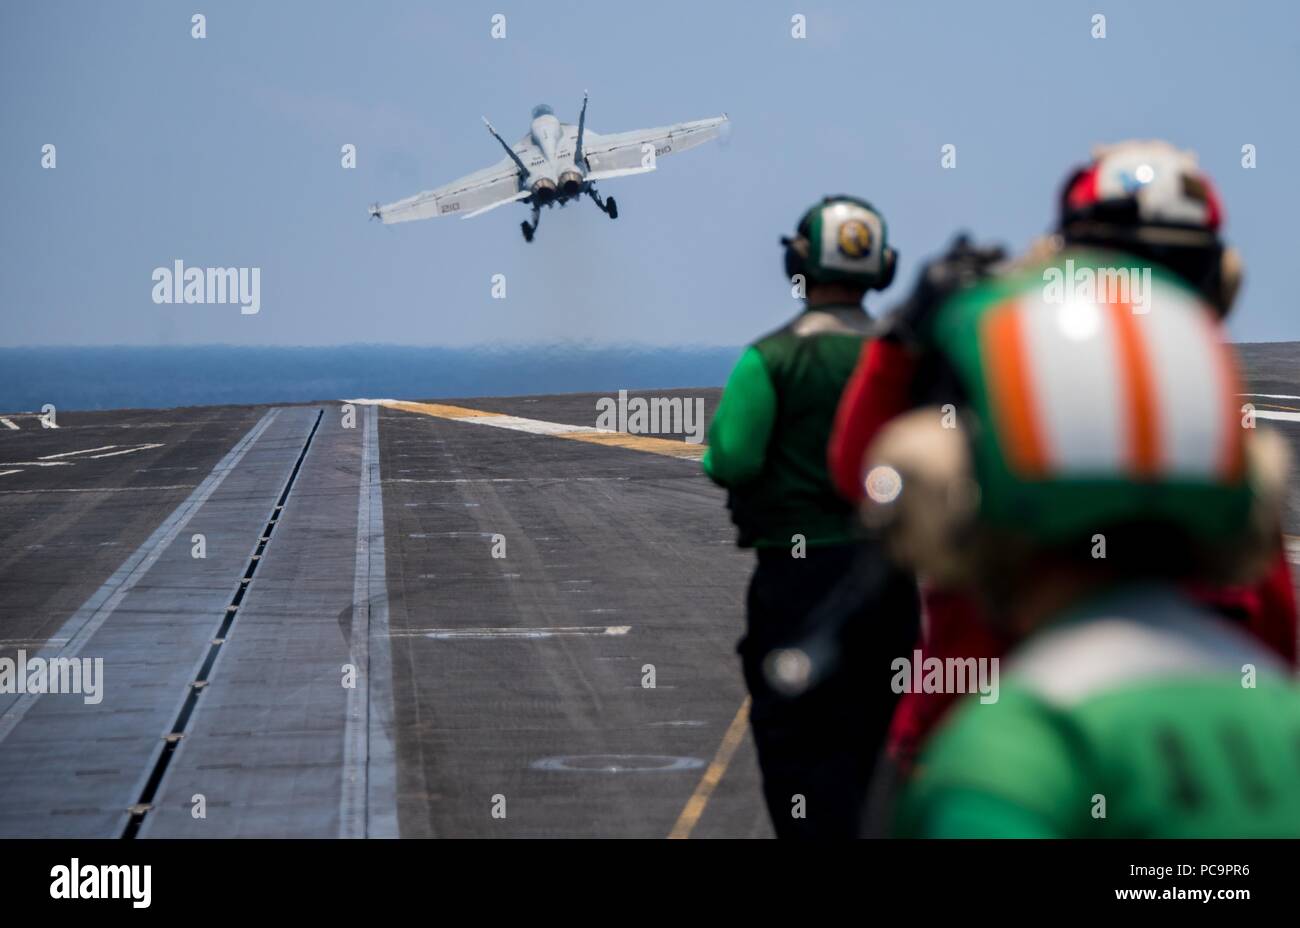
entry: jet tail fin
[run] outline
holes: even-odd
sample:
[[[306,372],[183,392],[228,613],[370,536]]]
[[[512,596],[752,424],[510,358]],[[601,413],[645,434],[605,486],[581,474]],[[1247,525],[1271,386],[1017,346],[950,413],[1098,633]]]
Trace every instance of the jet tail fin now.
[[[483,120],[490,134],[498,141],[518,167],[520,172],[520,179],[521,183],[525,181],[529,174],[528,170],[518,155],[505,141],[497,132],[488,120],[484,115]]]
[[[588,99],[588,92],[584,90],[584,97],[580,113],[574,155],[574,160],[575,164],[581,164],[584,168],[586,167],[585,160],[582,149],[585,123],[585,115]]]

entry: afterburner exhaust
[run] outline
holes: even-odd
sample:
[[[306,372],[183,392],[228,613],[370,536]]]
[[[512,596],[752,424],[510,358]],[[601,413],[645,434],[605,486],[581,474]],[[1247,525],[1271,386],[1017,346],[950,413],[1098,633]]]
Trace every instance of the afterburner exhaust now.
[[[533,200],[536,203],[544,205],[549,203],[555,199],[557,195],[557,186],[555,181],[550,178],[545,177],[536,181],[531,188]]]
[[[577,196],[581,192],[583,179],[582,175],[577,170],[567,170],[560,174],[559,179],[559,188],[562,194],[567,197]]]

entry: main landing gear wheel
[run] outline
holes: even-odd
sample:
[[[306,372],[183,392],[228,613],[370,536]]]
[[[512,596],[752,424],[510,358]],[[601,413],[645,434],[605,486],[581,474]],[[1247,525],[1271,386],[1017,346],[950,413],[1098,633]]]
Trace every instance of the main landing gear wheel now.
[[[618,215],[617,204],[613,197],[603,198],[597,192],[594,187],[588,186],[586,191],[598,208],[605,212],[612,219],[616,219]]]
[[[521,222],[521,229],[526,242],[531,242],[538,228],[540,220],[540,204],[533,201],[532,208],[532,219],[531,223],[527,221]]]

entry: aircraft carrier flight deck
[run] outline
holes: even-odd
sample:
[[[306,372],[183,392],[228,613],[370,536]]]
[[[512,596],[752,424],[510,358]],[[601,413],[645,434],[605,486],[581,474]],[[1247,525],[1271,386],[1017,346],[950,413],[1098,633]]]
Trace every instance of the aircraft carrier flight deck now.
[[[596,394],[384,402],[340,399],[314,404],[58,413],[57,428],[44,428],[36,414],[0,415],[0,657],[100,667],[95,694],[21,692],[0,696],[0,835],[55,837],[328,837],[539,836],[738,837],[769,835],[736,655],[751,555],[736,549],[722,494],[699,470],[701,447],[677,436],[611,434],[594,430]],[[1300,385],[1293,346],[1245,346],[1251,401],[1300,455]],[[1300,503],[1294,479],[1286,528],[1293,563],[1300,561]],[[657,396],[703,397],[711,415],[719,390],[656,391]]]

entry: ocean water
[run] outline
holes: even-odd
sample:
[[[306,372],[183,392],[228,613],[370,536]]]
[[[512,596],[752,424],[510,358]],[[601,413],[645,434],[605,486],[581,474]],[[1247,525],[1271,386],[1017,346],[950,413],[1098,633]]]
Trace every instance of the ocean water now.
[[[298,402],[363,397],[425,398],[491,396],[722,385],[742,348],[556,345],[504,348],[451,348],[360,345],[320,348],[205,346],[152,347],[0,348],[0,412],[36,411],[49,402],[61,410],[169,407],[195,405]]]

